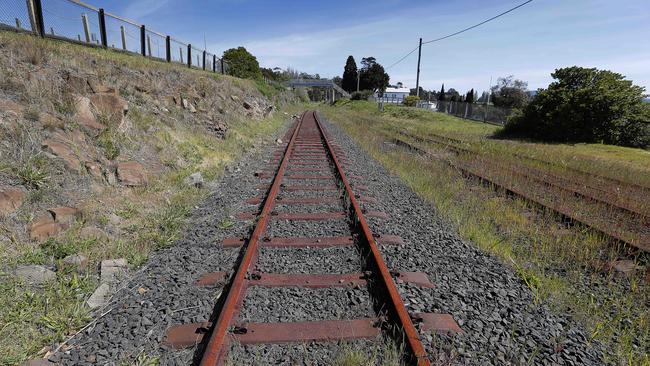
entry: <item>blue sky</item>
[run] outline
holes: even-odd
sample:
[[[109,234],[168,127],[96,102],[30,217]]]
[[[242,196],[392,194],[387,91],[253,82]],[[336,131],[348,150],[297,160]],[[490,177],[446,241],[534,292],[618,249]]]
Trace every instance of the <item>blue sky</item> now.
[[[364,56],[374,56],[383,66],[389,66],[417,45],[419,36],[426,41],[458,30],[488,18],[519,4],[524,0],[460,0],[454,1],[392,0],[356,1],[352,0],[304,1],[218,0],[206,1],[157,0],[110,1],[105,0],[87,0],[91,4],[145,24],[154,29],[202,46],[205,38],[209,49],[219,54],[225,49],[242,45],[255,54],[263,67],[290,67],[328,77],[341,75],[347,55],[353,55],[358,63]],[[610,69],[621,73],[650,91],[650,0],[535,0],[529,4],[493,22],[453,38],[423,46],[420,84],[427,89],[439,89],[442,83],[463,92],[472,88],[479,90],[487,89],[492,78],[511,74],[518,78],[529,82],[529,88],[545,87],[551,80],[550,74],[555,68],[576,65]],[[392,83],[401,82],[414,88],[417,57],[415,53],[388,71]]]

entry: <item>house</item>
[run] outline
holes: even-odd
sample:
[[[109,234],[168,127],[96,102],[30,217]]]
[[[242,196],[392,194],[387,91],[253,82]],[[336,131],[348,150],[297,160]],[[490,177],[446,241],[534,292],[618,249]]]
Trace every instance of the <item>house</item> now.
[[[378,101],[382,101],[390,103],[402,103],[404,98],[410,95],[410,88],[390,86],[383,92],[383,97],[379,97],[379,93],[376,93],[375,96]]]

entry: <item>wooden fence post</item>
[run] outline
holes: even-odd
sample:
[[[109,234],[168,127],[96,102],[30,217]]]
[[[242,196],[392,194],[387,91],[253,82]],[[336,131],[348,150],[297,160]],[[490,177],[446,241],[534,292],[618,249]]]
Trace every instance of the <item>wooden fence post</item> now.
[[[90,43],[91,41],[90,29],[88,19],[86,14],[84,13],[81,15],[82,19],[82,23],[84,31],[86,43]]]
[[[42,5],[41,0],[32,0],[33,2],[33,9],[36,26],[37,31],[38,33],[41,37],[45,37],[45,28],[43,16]]]
[[[151,57],[152,57],[151,40],[149,35],[147,35],[147,40],[148,52],[148,56]]]

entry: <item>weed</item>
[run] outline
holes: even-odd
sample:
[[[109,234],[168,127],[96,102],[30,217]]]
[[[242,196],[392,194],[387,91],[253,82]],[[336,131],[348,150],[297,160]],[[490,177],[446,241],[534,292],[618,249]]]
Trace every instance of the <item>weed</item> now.
[[[21,179],[24,184],[33,188],[38,189],[42,188],[49,182],[50,178],[49,174],[45,171],[40,168],[30,165],[24,165],[24,166],[17,168],[15,172],[16,176]]]
[[[227,230],[233,227],[235,223],[230,218],[226,217],[219,223],[218,228],[222,230]]]

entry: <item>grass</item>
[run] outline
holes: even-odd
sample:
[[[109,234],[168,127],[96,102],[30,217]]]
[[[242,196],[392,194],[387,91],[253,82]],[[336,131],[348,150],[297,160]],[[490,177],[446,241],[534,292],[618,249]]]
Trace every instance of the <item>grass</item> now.
[[[640,184],[648,184],[650,165],[647,151],[590,144],[565,145],[557,144],[538,144],[522,141],[503,141],[491,139],[497,127],[464,120],[433,112],[387,106],[384,113],[380,113],[372,103],[354,102],[332,107],[320,107],[325,116],[339,125],[358,142],[362,148],[400,178],[425,200],[432,202],[440,213],[453,223],[462,237],[471,241],[480,248],[497,256],[507,265],[512,267],[525,285],[530,288],[537,305],[547,305],[557,312],[571,315],[585,327],[595,340],[604,343],[607,349],[606,362],[618,364],[650,365],[650,307],[650,288],[637,277],[618,278],[612,273],[602,273],[594,267],[594,259],[616,259],[621,255],[618,248],[600,236],[579,226],[569,227],[562,225],[552,213],[541,211],[524,201],[504,195],[475,181],[466,179],[444,161],[451,158],[445,149],[431,145],[427,146],[439,159],[425,159],[399,148],[388,149],[384,143],[399,131],[407,131],[418,136],[442,135],[466,141],[473,147],[485,147],[495,159],[512,159],[512,152],[532,155],[559,162],[557,171],[567,173],[566,166]],[[641,255],[637,260],[646,261],[646,256]]]

